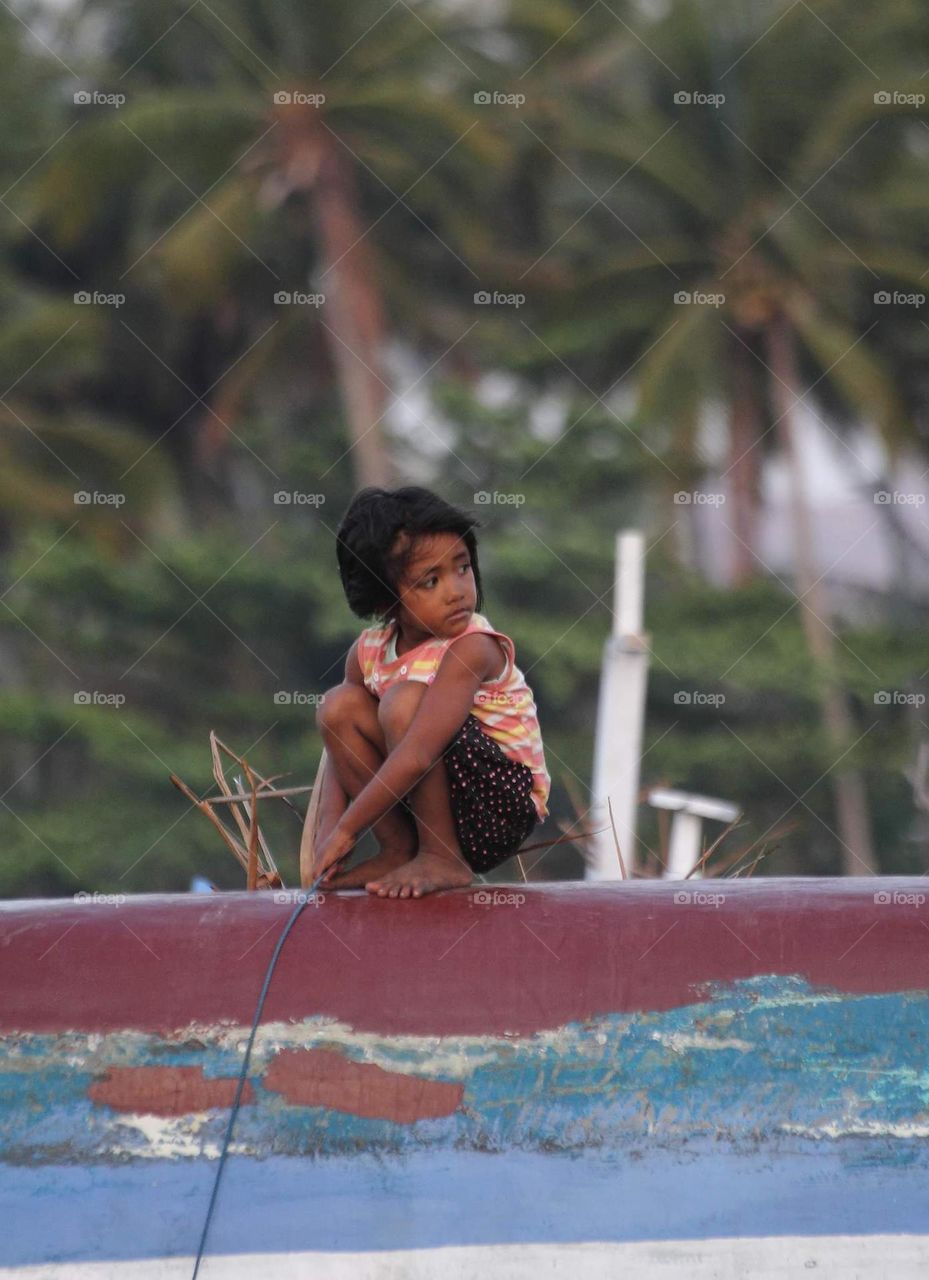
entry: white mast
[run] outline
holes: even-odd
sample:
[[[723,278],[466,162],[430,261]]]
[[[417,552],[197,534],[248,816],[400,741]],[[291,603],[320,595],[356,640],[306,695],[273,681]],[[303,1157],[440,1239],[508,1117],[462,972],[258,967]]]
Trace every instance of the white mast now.
[[[627,877],[631,877],[636,864],[636,822],[648,668],[649,637],[642,632],[645,558],[645,537],[639,530],[625,530],[616,535],[615,567],[612,633],[605,645],[600,685],[593,772],[593,800],[589,825],[595,830],[607,828],[592,840],[593,856],[586,869],[588,880],[620,879],[622,875],[607,804],[608,797]]]

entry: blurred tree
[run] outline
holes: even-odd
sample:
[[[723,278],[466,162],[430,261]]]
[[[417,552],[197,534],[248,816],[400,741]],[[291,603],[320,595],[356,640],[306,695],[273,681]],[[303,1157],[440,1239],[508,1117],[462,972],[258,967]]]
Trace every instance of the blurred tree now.
[[[929,200],[929,175],[925,166],[927,106],[919,85],[929,44],[913,2],[864,15],[835,0],[813,15],[801,5],[731,3],[726,0],[675,0],[646,25],[629,7],[578,24],[557,67],[540,56],[525,80],[527,151],[548,153],[542,178],[556,187],[533,247],[538,263],[524,278],[554,257],[548,278],[567,282],[549,299],[555,315],[540,328],[549,352],[535,343],[536,360],[552,368],[552,356],[571,358],[594,386],[614,377],[619,360],[634,361],[639,423],[658,452],[699,459],[698,441],[678,436],[695,430],[707,405],[721,405],[728,413],[736,582],[759,571],[752,534],[760,450],[773,428],[770,334],[782,323],[797,346],[799,385],[790,395],[810,413],[827,414],[829,429],[867,422],[877,425],[892,453],[919,441],[914,400],[900,396],[894,350],[878,346],[883,324],[908,325],[908,351],[929,352],[929,337],[916,309],[874,307],[874,294],[884,288],[921,289],[929,253],[929,234],[912,212]],[[524,57],[531,62],[543,38],[527,16],[516,30],[531,31]],[[861,47],[866,63],[841,37]]]
[[[391,467],[478,511],[490,617],[511,634],[537,698],[554,782],[552,827],[574,815],[569,788],[585,800],[602,644],[609,628],[613,530],[631,523],[650,533],[647,619],[653,646],[643,783],[665,781],[738,799],[758,841],[789,811],[803,819],[763,871],[835,873],[843,836],[832,831],[829,769],[835,759],[819,706],[820,685],[790,593],[768,578],[717,591],[678,563],[667,489],[698,485],[706,470],[697,427],[708,406],[745,419],[751,462],[776,439],[802,390],[817,378],[818,409],[840,430],[880,404],[892,368],[903,440],[925,421],[926,329],[903,309],[876,304],[868,271],[839,263],[842,248],[765,173],[815,182],[802,198],[880,278],[905,284],[923,256],[922,122],[897,106],[852,148],[855,112],[875,109],[869,73],[863,108],[833,60],[852,57],[802,5],[728,10],[726,33],[697,5],[658,10],[515,0],[492,20],[463,6],[354,6],[234,3],[222,9],[98,0],[60,16],[55,51],[101,93],[126,93],[123,107],[72,101],[80,82],[0,11],[10,70],[0,83],[4,216],[0,217],[0,391],[0,520],[0,772],[1,893],[69,893],[80,887],[183,890],[196,869],[229,888],[242,880],[214,833],[166,782],[170,771],[211,792],[206,733],[212,728],[266,773],[291,770],[291,782],[309,783],[319,750],[311,698],[335,681],[358,624],[341,598],[332,534],[354,485],[335,317],[322,308],[274,305],[277,290],[328,293],[349,239],[327,246],[318,202],[328,146],[350,171],[329,208],[354,207],[370,264],[347,277],[355,302],[339,322],[378,334],[365,298],[381,308],[391,361],[401,356],[420,378],[389,441]],[[925,871],[904,777],[911,726],[897,706],[874,706],[874,670],[894,688],[918,688],[925,609],[893,600],[880,627],[844,626],[835,671],[865,737],[846,758],[867,773],[881,871]],[[913,6],[898,0],[881,17],[834,4],[816,11],[895,88],[904,88],[924,37]],[[745,262],[771,278],[743,291],[750,319],[722,307],[673,304],[672,293],[711,285],[748,246]],[[298,826],[287,812],[273,817],[272,844],[293,883]],[[534,877],[579,874],[578,850],[563,844],[533,862]],[[672,94],[723,84],[735,115]],[[120,494],[121,507],[74,506],[78,488]],[[845,334],[874,357],[846,381]],[[641,834],[654,869],[659,853],[654,817],[643,805]],[[476,292],[525,294],[523,306],[474,305]],[[121,306],[74,304],[76,291],[126,294]],[[775,366],[776,316],[790,312],[790,347]],[[723,710],[678,700],[689,689],[718,692]],[[313,505],[271,503],[273,487],[314,495]],[[744,236],[727,255],[718,239],[731,220]],[[816,123],[827,96],[838,142]],[[807,293],[823,324],[803,327]],[[826,158],[800,163],[815,135]],[[292,99],[298,92],[326,94],[318,108]],[[84,690],[126,701],[76,701]],[[785,25],[793,42],[767,50]]]
[[[918,57],[909,40],[918,23],[911,3],[852,20],[849,6],[834,2],[815,15],[805,6],[740,5],[719,0],[677,0],[640,29],[600,14],[574,41],[598,52],[578,93],[570,75],[568,109],[551,111],[546,63],[533,63],[526,96],[546,139],[531,129],[574,183],[551,248],[569,265],[575,304],[559,302],[556,325],[542,328],[540,360],[601,352],[634,333],[637,426],[672,474],[677,456],[691,469],[700,452],[696,431],[708,406],[722,405],[728,414],[735,582],[758,572],[754,533],[760,446],[775,426],[792,469],[796,592],[831,742],[838,825],[849,874],[876,869],[864,786],[848,755],[854,745],[854,726],[838,676],[827,600],[820,583],[799,469],[797,406],[842,423],[874,422],[893,454],[918,438],[886,350],[881,358],[862,320],[875,290],[889,284],[919,289],[928,267],[926,230],[909,215],[916,189],[929,201],[925,160],[906,142],[926,127]],[[881,92],[875,65],[897,69],[892,92]],[[866,63],[834,28],[860,42]],[[572,323],[583,305],[589,321]]]
[[[293,344],[283,345],[293,324],[310,331],[337,380],[357,483],[384,483],[392,472],[381,429],[391,396],[385,360],[395,293],[423,300],[431,287],[403,251],[389,259],[404,237],[386,236],[380,224],[394,210],[419,232],[406,238],[407,249],[431,240],[462,264],[488,239],[483,224],[469,216],[461,200],[484,167],[503,162],[500,141],[466,108],[460,81],[477,75],[444,39],[450,20],[440,7],[403,5],[388,13],[377,0],[358,3],[234,0],[221,13],[168,0],[142,7],[86,0],[68,21],[75,43],[91,23],[103,52],[87,70],[102,92],[123,92],[127,101],[117,110],[95,112],[55,155],[32,186],[35,207],[64,245],[74,245],[107,217],[128,182],[135,193],[130,220],[123,226],[122,278],[132,272],[177,312],[208,313],[217,332],[226,334],[234,368],[222,371],[222,387],[195,388],[204,404],[197,435],[197,462],[214,465],[258,380],[294,363]],[[324,295],[316,310],[296,299]],[[296,304],[274,306],[283,294]]]

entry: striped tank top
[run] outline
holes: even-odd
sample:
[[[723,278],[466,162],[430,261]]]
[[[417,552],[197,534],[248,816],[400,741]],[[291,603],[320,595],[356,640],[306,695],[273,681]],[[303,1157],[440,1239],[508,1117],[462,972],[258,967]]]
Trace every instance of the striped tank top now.
[[[540,821],[548,815],[547,803],[551,781],[545,762],[541,733],[532,692],[515,661],[515,646],[510,638],[494,629],[483,615],[474,612],[463,635],[478,631],[492,635],[504,649],[506,656],[505,666],[499,676],[483,681],[477,690],[471,711],[483,729],[507,755],[528,766],[533,772],[532,798]],[[431,683],[448,648],[460,636],[429,639],[398,657],[396,653],[396,623],[366,628],[359,637],[357,654],[365,685],[377,699],[394,684],[407,680]]]

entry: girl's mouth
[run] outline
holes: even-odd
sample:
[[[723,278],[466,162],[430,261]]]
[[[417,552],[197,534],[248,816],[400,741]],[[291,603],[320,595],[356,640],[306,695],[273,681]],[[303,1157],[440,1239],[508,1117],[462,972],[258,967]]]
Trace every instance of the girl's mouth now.
[[[471,611],[466,608],[457,611],[447,617],[446,621],[449,623],[453,623],[468,617]]]

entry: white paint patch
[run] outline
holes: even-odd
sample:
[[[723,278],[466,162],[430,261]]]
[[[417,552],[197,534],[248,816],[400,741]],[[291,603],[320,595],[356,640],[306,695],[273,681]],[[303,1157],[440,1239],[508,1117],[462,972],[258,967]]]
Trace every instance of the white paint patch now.
[[[415,1063],[416,1071],[424,1076],[459,1079],[470,1074],[473,1069],[496,1062],[500,1044],[512,1043],[484,1036],[452,1037],[401,1035],[391,1036],[357,1031],[346,1023],[324,1018],[308,1018],[299,1023],[277,1022],[260,1025],[256,1034],[251,1060],[256,1068],[263,1069],[279,1051],[287,1049],[320,1049],[345,1050],[353,1060],[376,1064],[386,1070],[396,1071],[400,1062],[406,1072]],[[207,1043],[244,1054],[250,1029],[240,1026],[213,1026],[190,1027],[177,1038],[185,1038],[193,1035]]]
[[[847,1003],[858,1000],[881,999],[881,994],[874,996],[838,992],[834,993],[820,992],[805,995],[800,989],[800,983],[794,979],[788,979],[787,981],[795,988],[774,996],[762,996],[752,997],[751,1009],[775,1009],[789,1007],[817,1006],[826,1004]]]
[[[496,1280],[537,1280],[540,1275],[557,1280],[613,1280],[622,1275],[639,1280],[667,1280],[671,1275],[686,1280],[730,1280],[751,1275],[752,1280],[783,1280],[787,1275],[853,1276],[858,1280],[925,1280],[929,1253],[929,1236],[901,1235],[725,1238],[662,1242],[499,1245],[359,1253],[304,1252],[299,1254],[207,1255],[201,1270],[213,1280],[394,1280],[474,1280],[475,1275]],[[18,1280],[188,1280],[193,1270],[193,1257],[139,1261],[0,1268],[0,1277]]]
[[[211,1119],[211,1112],[205,1111],[169,1117],[137,1113],[121,1114],[114,1117],[110,1124],[108,1149],[113,1155],[158,1160],[169,1158],[200,1158],[218,1159],[221,1152],[221,1142],[204,1140],[200,1132]],[[246,1149],[232,1143],[229,1154],[238,1154]],[[143,1139],[146,1145],[140,1145],[139,1138]],[[130,1134],[135,1140],[128,1140]]]
[[[914,1122],[892,1123],[880,1121],[850,1120],[843,1121],[839,1119],[830,1121],[814,1126],[783,1124],[776,1126],[780,1132],[802,1137],[818,1139],[827,1138],[831,1139],[854,1136],[908,1138],[924,1138],[929,1136],[929,1122]],[[925,1264],[929,1275],[929,1254]]]
[[[680,1053],[691,1049],[710,1050],[735,1049],[741,1051],[751,1051],[756,1047],[753,1043],[743,1039],[715,1037],[705,1033],[663,1032],[653,1032],[651,1038],[666,1046],[674,1052]]]
[[[263,1069],[281,1049],[342,1049],[354,1060],[374,1064],[386,1070],[420,1074],[429,1078],[465,1080],[479,1067],[505,1062],[518,1046],[522,1052],[531,1048],[574,1062],[585,1056],[601,1062],[606,1041],[595,1034],[601,1025],[565,1026],[525,1036],[505,1035],[445,1036],[394,1035],[359,1031],[346,1023],[321,1017],[295,1022],[268,1022],[258,1028],[251,1058],[256,1069]],[[241,1026],[191,1025],[172,1037],[179,1040],[197,1038],[206,1043],[244,1053],[249,1029]],[[617,1018],[613,1016],[603,1025],[611,1038],[617,1037]]]

